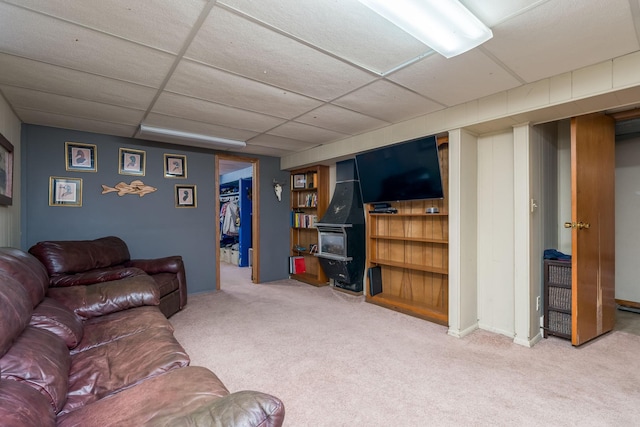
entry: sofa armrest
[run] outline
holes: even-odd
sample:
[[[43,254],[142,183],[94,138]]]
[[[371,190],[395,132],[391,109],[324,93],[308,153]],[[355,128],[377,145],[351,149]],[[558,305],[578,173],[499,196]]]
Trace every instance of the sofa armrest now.
[[[139,275],[113,281],[105,282],[84,286],[56,287],[48,289],[48,296],[59,301],[70,309],[77,315],[86,319],[145,305],[159,305],[160,299],[159,292],[152,278],[147,275]]]
[[[225,396],[211,402],[187,414],[180,416],[173,415],[164,419],[153,419],[153,425],[228,427],[226,426],[261,427],[282,427],[285,415],[284,403],[279,399],[271,395],[255,391],[240,391]]]
[[[131,267],[140,268],[148,274],[169,273],[177,274],[184,269],[182,258],[181,256],[169,256],[167,257],[152,259],[133,259],[126,262],[124,266]]]
[[[167,273],[176,274],[178,281],[180,300],[180,310],[187,304],[187,287],[185,269],[182,257],[178,255],[154,259],[134,259],[125,263],[125,266],[138,268],[152,276],[156,274]]]

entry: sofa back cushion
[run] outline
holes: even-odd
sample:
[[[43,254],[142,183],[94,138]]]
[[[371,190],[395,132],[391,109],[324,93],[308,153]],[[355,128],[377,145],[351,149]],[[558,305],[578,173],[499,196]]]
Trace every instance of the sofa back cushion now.
[[[56,417],[52,407],[47,399],[36,390],[28,385],[19,382],[8,380],[0,380],[0,422],[3,427],[22,427],[27,426],[54,427],[56,424]]]
[[[46,297],[34,310],[31,317],[30,325],[36,327],[52,332],[63,340],[69,349],[75,348],[82,340],[84,328],[81,319],[73,313],[73,311],[60,302],[49,297]]]
[[[49,285],[49,280],[47,272],[41,263],[33,256],[23,251],[13,248],[0,248],[0,271],[12,277],[26,289],[31,299],[32,307],[38,305],[45,295]]]
[[[17,381],[30,386],[37,390],[48,399],[56,413],[60,411],[66,402],[67,398],[69,375],[71,359],[68,348],[60,338],[48,331],[28,326],[0,360],[0,381],[11,380]]]
[[[72,274],[122,264],[130,259],[130,254],[126,244],[121,238],[110,236],[94,240],[70,241],[46,241],[40,242],[30,248],[29,252],[35,256],[45,266],[50,277],[61,274]]]
[[[20,285],[16,280],[4,272],[0,272],[0,357],[2,357],[28,324],[33,310],[31,300],[25,288]]]

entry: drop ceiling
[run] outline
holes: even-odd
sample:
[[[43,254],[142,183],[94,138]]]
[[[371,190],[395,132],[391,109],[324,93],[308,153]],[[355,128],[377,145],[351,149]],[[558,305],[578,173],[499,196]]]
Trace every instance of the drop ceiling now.
[[[246,141],[246,148],[232,150],[247,155],[267,155],[279,157],[336,141],[499,92],[640,50],[638,0],[467,0],[461,1],[492,29],[495,37],[478,48],[447,60],[354,0],[148,0],[137,2],[126,0],[0,0],[0,92],[22,122],[130,137],[134,137],[140,123]],[[168,142],[194,145],[180,140],[164,140]]]

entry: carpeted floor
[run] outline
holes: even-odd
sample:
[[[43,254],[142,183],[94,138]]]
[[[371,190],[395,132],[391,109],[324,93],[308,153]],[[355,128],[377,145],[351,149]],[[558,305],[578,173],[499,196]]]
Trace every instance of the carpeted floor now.
[[[176,328],[175,335],[191,356],[193,365],[206,366],[215,372],[231,391],[254,389],[281,397],[286,408],[285,426],[551,426],[606,426],[633,425],[640,418],[640,336],[618,330],[579,348],[572,347],[568,341],[557,338],[544,339],[531,349],[516,345],[507,337],[479,330],[461,340],[448,336],[445,327],[376,306],[328,287],[319,288],[289,280],[259,285],[250,284],[249,269],[225,269],[222,274],[222,291],[190,296],[188,306],[170,319]]]

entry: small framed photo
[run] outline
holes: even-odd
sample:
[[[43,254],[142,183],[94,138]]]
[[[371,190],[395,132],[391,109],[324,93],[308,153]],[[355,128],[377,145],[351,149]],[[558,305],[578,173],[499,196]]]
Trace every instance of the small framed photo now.
[[[304,189],[306,186],[306,175],[304,174],[294,174],[293,177],[293,188],[296,189]]]
[[[8,206],[12,205],[13,181],[13,145],[0,133],[0,205]]]
[[[126,175],[130,175],[145,176],[145,171],[146,153],[145,151],[126,148],[119,148],[119,174]]]
[[[167,178],[187,178],[187,160],[185,155],[169,154],[164,153],[164,176]]]
[[[82,206],[82,178],[75,178],[55,177],[51,176],[49,182],[49,206],[67,206],[78,207]]]
[[[197,207],[197,202],[196,185],[175,185],[175,206],[178,208],[193,208]]]
[[[88,144],[72,142],[65,142],[65,150],[66,170],[69,171],[97,172],[97,146],[93,144]]]

